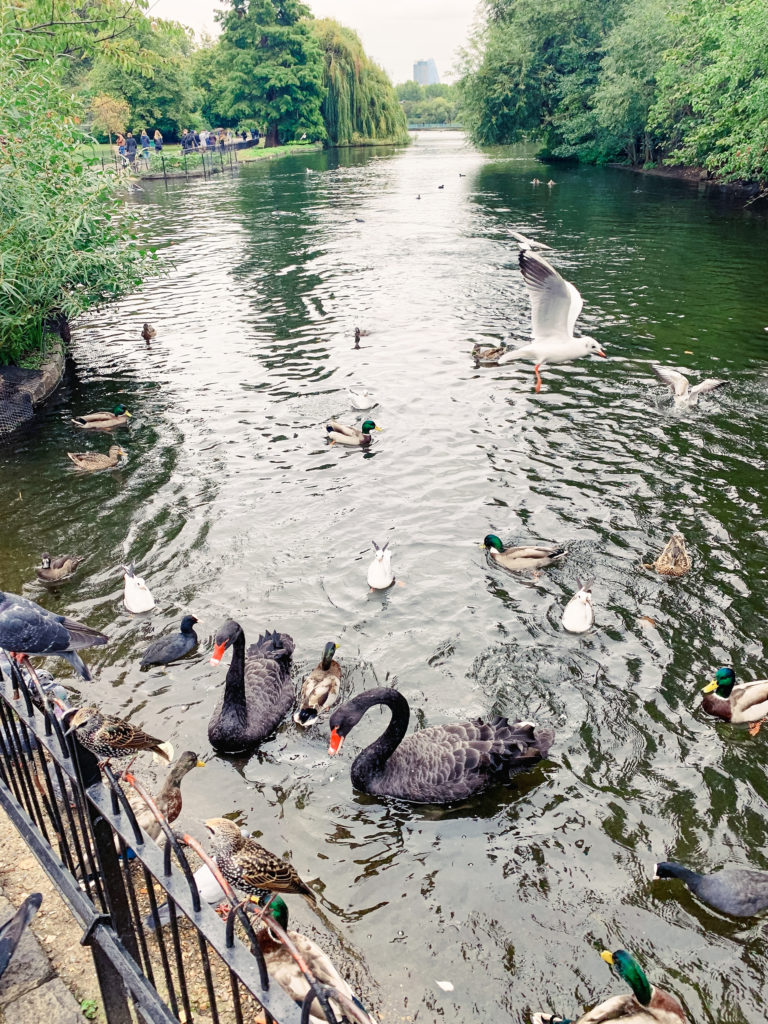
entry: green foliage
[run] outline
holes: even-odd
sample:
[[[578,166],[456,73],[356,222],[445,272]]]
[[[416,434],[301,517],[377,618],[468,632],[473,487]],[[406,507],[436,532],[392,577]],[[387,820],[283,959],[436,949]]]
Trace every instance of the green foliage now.
[[[53,62],[24,60],[0,46],[0,96],[7,98],[0,106],[0,233],[0,362],[16,362],[30,350],[42,347],[46,331],[60,327],[87,309],[138,286],[144,273],[150,269],[154,255],[142,251],[132,242],[132,222],[119,201],[114,175],[102,173],[90,165],[89,148],[73,98],[60,85],[58,68]]]
[[[463,55],[462,117],[476,142],[483,144],[509,143],[524,138],[540,139],[549,155],[601,162],[621,158],[636,165],[662,160],[705,166],[720,177],[762,180],[768,177],[768,5],[765,0],[545,0],[532,5],[515,0],[485,0],[485,20]]]
[[[460,120],[459,90],[457,85],[437,84],[423,86],[415,82],[407,82],[396,85],[395,90],[400,101],[408,123],[427,124],[451,124]]]
[[[200,116],[196,111],[202,101],[202,94],[194,85],[190,60],[192,45],[188,30],[175,23],[159,20],[150,22],[147,18],[141,17],[133,21],[125,36],[131,41],[127,44],[137,58],[138,66],[125,67],[110,51],[101,52],[96,58],[86,80],[85,89],[91,96],[106,93],[121,97],[130,105],[130,115],[125,124],[137,137],[143,127],[151,134],[157,127],[164,136],[174,137],[185,127],[192,127],[198,124]]]
[[[93,999],[83,998],[80,1003],[80,1009],[83,1015],[87,1020],[91,1020],[95,1019],[98,1013],[98,1003]]]
[[[309,9],[297,0],[229,0],[231,9],[218,15],[223,27],[219,45],[222,71],[220,104],[228,113],[232,123],[253,119],[266,128],[266,146],[301,138],[304,133],[311,142],[327,137],[320,107],[324,98],[322,55],[308,19]]]
[[[358,35],[331,19],[312,21],[312,29],[324,55],[324,73],[323,82],[325,90],[322,111],[329,142],[333,145],[347,145],[375,141],[408,142],[405,117],[386,73],[366,56]]]

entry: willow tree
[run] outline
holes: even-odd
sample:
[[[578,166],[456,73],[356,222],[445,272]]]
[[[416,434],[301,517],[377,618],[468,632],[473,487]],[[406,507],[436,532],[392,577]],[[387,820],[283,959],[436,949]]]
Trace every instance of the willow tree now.
[[[312,28],[324,55],[324,84],[326,91],[322,106],[322,111],[330,144],[339,146],[359,144],[372,141],[408,142],[405,116],[386,73],[368,58],[356,33],[331,19],[322,19],[312,23]]]
[[[311,140],[325,139],[321,109],[323,95],[321,54],[315,36],[311,30],[309,9],[297,0],[230,0],[230,9],[217,16],[223,25],[219,45],[221,64],[224,69],[221,106],[227,108],[234,123],[253,119],[266,129],[266,147],[304,136]]]

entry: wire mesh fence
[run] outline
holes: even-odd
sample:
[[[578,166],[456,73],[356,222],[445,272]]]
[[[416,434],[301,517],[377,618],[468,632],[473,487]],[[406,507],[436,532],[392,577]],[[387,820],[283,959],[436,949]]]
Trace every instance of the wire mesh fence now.
[[[270,979],[256,934],[264,908],[252,908],[250,915],[194,838],[175,835],[149,795],[128,771],[118,778],[107,764],[103,766],[67,732],[67,718],[73,712],[59,706],[45,693],[34,673],[27,674],[11,659],[0,672],[0,803],[31,848],[84,931],[80,943],[91,946],[108,1024],[130,1024],[133,1009],[140,1020],[155,1024],[161,1022],[236,1024],[260,1020],[290,1024],[326,1019],[331,1024],[346,1020],[371,1024],[368,1014],[335,988],[317,982],[289,935],[269,917],[270,938],[283,944],[309,984],[306,997],[300,1006]],[[201,894],[199,882],[187,855],[191,847],[220,886],[226,920],[220,918]],[[134,789],[161,827],[157,843],[141,827],[125,788]]]

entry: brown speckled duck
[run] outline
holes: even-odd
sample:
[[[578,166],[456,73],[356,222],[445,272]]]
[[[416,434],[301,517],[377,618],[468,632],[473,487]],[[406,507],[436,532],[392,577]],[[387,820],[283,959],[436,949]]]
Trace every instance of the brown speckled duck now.
[[[214,859],[225,878],[233,887],[251,896],[263,897],[272,892],[303,895],[311,904],[316,902],[315,894],[301,879],[292,865],[264,848],[252,838],[243,836],[239,827],[231,820],[224,818],[213,818],[203,822],[211,834],[211,845]]]
[[[687,551],[683,534],[675,532],[672,536],[657,559],[653,563],[642,565],[647,569],[653,569],[659,574],[677,577],[682,576],[690,570],[692,563]]]
[[[93,472],[115,468],[120,463],[121,457],[128,457],[125,451],[121,446],[111,445],[108,455],[98,452],[89,452],[77,453],[67,452],[67,455],[77,468],[90,472]]]

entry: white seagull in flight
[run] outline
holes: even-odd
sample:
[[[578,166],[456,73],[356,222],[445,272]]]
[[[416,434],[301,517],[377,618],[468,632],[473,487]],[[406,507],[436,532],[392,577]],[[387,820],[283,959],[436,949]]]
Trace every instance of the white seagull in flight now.
[[[524,249],[519,253],[519,265],[530,297],[532,309],[532,343],[504,354],[498,360],[499,365],[518,359],[535,361],[536,393],[541,389],[540,367],[546,363],[568,362],[589,354],[606,355],[600,344],[593,338],[586,336],[574,337],[573,332],[576,321],[583,307],[583,300],[577,289],[569,282],[565,281],[549,262],[537,253]]]
[[[676,404],[691,406],[697,405],[700,395],[714,390],[725,385],[729,381],[716,379],[707,379],[692,387],[686,377],[677,371],[664,367],[652,365],[652,370],[660,381],[671,389]]]

